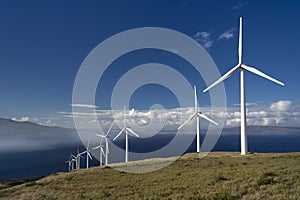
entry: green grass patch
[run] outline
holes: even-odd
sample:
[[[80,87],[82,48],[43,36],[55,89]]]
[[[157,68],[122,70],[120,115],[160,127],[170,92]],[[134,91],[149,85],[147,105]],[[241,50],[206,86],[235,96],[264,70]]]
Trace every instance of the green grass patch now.
[[[260,186],[265,185],[272,184],[276,181],[274,181],[274,177],[277,176],[274,172],[264,172],[259,178],[257,181],[257,185]]]
[[[216,200],[237,200],[241,198],[237,195],[233,195],[229,192],[225,190],[220,190],[222,191],[218,191],[214,197],[213,199]]]

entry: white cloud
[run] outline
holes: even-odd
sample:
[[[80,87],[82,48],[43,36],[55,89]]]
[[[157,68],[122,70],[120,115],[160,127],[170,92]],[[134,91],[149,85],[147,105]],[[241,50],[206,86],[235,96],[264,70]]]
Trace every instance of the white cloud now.
[[[37,119],[39,118],[33,117],[24,116],[19,118],[15,117],[11,118],[11,120],[19,122],[30,122],[45,126],[57,126],[58,124],[52,121],[54,120],[47,118],[43,118]]]
[[[291,101],[286,100],[284,101],[278,101],[273,103],[269,105],[264,105],[260,103],[247,109],[247,126],[281,126],[300,127],[300,104],[297,104]],[[221,112],[217,109],[213,109],[212,116],[217,117],[226,117],[225,123],[225,127],[240,126],[240,107],[228,107],[226,112]],[[204,108],[200,108],[203,110]]]
[[[201,32],[197,32],[193,37],[196,41],[202,45],[204,45],[202,46],[206,49],[209,49],[213,44],[213,40],[212,40],[209,32],[203,31]]]
[[[13,117],[11,120],[19,122],[26,122],[30,121],[30,118],[27,116],[23,116],[25,117],[21,117],[19,118]]]
[[[239,3],[233,6],[232,9],[235,10],[242,9],[240,8],[244,7],[244,3],[243,2],[239,2]]]
[[[225,32],[220,35],[219,34],[218,40],[227,39],[233,38],[234,34],[234,33],[236,30],[234,27],[230,29],[225,31]]]
[[[300,104],[287,100],[283,101],[279,101],[266,105],[261,103],[249,104],[254,106],[247,108],[247,126],[293,126],[300,127]],[[59,126],[71,128],[74,128],[73,113],[83,119],[83,123],[85,123],[88,128],[91,124],[96,124],[98,123],[105,128],[110,126],[113,121],[120,126],[122,126],[123,118],[123,110],[96,110],[96,112],[93,111],[89,112],[59,112],[58,115],[40,118],[35,118],[27,116],[19,117],[13,117],[12,120],[21,122],[28,121],[47,126]],[[194,112],[194,107],[188,107],[186,108],[162,109],[140,110],[131,110],[126,112],[126,123],[133,128],[135,126],[139,126],[143,131],[153,126],[162,126],[166,125],[171,126],[175,129]],[[199,110],[203,112],[203,113],[216,121],[225,117],[225,127],[229,127],[240,126],[240,108],[235,106],[231,107],[227,107],[225,112],[223,108],[200,107]],[[189,123],[188,129],[195,129],[195,121]],[[201,123],[202,128],[206,128],[209,123],[204,120]]]
[[[43,124],[40,125],[51,126],[57,126],[57,124],[51,120],[48,120]]]
[[[129,112],[130,117],[131,116],[134,116],[135,114],[135,109],[133,107]]]
[[[84,116],[88,118],[89,118],[93,117],[97,115],[97,113],[93,112],[58,112],[58,114],[62,114],[68,116],[73,117],[73,115],[80,116],[80,117],[84,117]]]
[[[274,102],[276,103],[271,104],[270,109],[274,111],[287,111],[291,109],[293,105],[294,104],[290,101],[286,100],[281,100],[283,101]]]
[[[210,38],[210,33],[204,31],[202,32],[198,32],[195,34],[195,38],[208,39]]]
[[[98,107],[94,105],[84,104],[70,104],[70,106],[75,107],[88,108],[96,108]]]
[[[246,102],[246,106],[248,107],[252,106],[250,107],[254,106],[257,106],[261,103],[259,102]],[[238,104],[234,104],[234,106],[240,106],[240,103],[236,103]]]

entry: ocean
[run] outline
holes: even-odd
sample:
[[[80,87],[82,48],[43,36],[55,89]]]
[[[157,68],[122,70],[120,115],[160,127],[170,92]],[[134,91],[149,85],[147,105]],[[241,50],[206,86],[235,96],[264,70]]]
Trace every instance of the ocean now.
[[[28,151],[20,152],[22,151],[10,152],[0,152],[0,180],[20,178],[33,178],[45,176],[52,173],[68,171],[68,166],[65,162],[69,157],[71,153],[75,154],[78,145],[68,145],[70,146],[58,147],[36,151]],[[267,153],[284,152],[300,152],[300,132],[288,132],[262,133],[248,132],[248,148],[249,152]],[[148,140],[144,139],[145,140],[130,137],[129,142],[131,151],[138,153],[141,152],[153,151],[162,147],[170,142],[174,136],[166,134]],[[230,132],[221,134],[219,139],[212,151],[219,151],[240,152],[240,138],[239,134]],[[195,152],[196,148],[196,142],[195,139],[193,141],[184,153],[191,152]],[[95,158],[90,161],[90,166],[99,166],[99,161]],[[116,145],[124,149],[124,140],[117,140]],[[109,162],[122,162],[123,158],[123,154],[120,159],[109,158]],[[81,160],[81,166],[83,169],[86,165],[85,155]],[[80,151],[84,150],[84,146],[79,146]],[[205,136],[201,136],[201,140],[202,142]]]

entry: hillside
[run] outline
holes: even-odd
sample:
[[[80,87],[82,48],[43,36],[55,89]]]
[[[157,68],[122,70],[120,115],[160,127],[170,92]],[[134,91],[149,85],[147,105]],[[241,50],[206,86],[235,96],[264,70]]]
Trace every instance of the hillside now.
[[[220,152],[218,153],[211,153],[203,159],[199,159],[197,154],[189,154],[185,155],[167,167],[154,172],[137,174],[127,173],[113,169],[112,166],[100,167],[95,167],[88,170],[81,169],[67,173],[59,173],[51,175],[35,181],[30,181],[23,184],[0,190],[0,198],[3,199],[277,199],[300,199],[300,153],[268,154],[250,154],[246,156],[241,156],[237,153],[228,153]],[[119,168],[145,164],[142,161],[125,164],[124,163],[116,164]],[[153,163],[164,162],[164,159],[153,159]],[[148,159],[147,164],[151,163]]]

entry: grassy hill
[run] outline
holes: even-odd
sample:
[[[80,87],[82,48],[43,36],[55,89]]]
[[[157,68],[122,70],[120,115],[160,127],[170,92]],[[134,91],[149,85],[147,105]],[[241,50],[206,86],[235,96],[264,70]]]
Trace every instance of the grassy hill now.
[[[110,166],[102,167],[95,167],[88,170],[81,169],[66,173],[59,173],[48,176],[38,180],[30,181],[25,183],[0,190],[0,198],[3,199],[277,199],[300,199],[300,153],[260,154],[250,154],[246,156],[241,156],[237,153],[214,152],[209,154],[206,158],[199,159],[197,154],[188,154],[183,156],[167,167],[153,172],[136,174],[119,171]],[[116,164],[119,168],[143,164],[143,161],[126,164]],[[153,159],[153,163],[164,162],[164,159]],[[148,160],[147,164],[151,165],[151,161]]]

